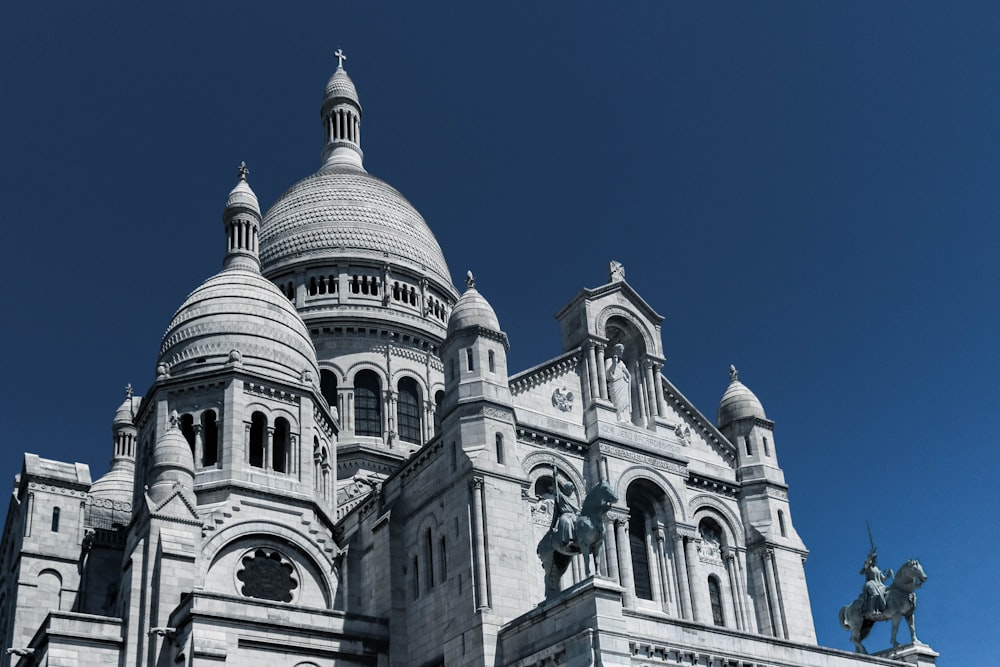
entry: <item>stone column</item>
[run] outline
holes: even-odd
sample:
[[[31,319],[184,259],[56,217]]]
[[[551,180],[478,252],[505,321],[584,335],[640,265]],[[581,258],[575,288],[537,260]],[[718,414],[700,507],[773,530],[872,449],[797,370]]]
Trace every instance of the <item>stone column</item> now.
[[[590,390],[591,402],[595,402],[600,395],[598,384],[597,366],[595,350],[595,344],[589,340],[586,344],[588,371],[590,386]]]
[[[249,465],[250,457],[250,442],[251,424],[245,422],[244,447],[244,465],[247,466]]]
[[[659,416],[666,417],[667,413],[663,389],[661,374],[662,365],[660,364],[654,363],[654,385],[657,409]]]
[[[757,625],[757,619],[755,611],[750,608],[748,597],[748,589],[746,581],[746,553],[737,551],[735,560],[737,581],[740,589],[741,600],[744,611],[744,618],[745,626],[748,632],[759,632]]]
[[[202,427],[200,420],[192,425],[192,427],[194,434],[194,463],[196,468],[200,468],[202,466],[204,459],[204,447],[202,433]]]
[[[661,590],[662,580],[660,576],[659,560],[655,548],[656,539],[650,539],[653,535],[653,531],[647,526],[646,534],[642,537],[647,553],[647,558],[650,580],[650,586],[654,601],[658,608],[662,609],[663,604],[662,589]]]
[[[608,396],[606,372],[605,350],[606,346],[602,343],[596,343],[596,352],[599,392],[600,398],[604,400],[608,400]]]
[[[621,580],[618,561],[618,554],[615,524],[616,523],[607,516],[604,521],[605,529],[605,541],[604,548],[607,576],[613,581],[624,587],[624,582]]]
[[[621,582],[624,589],[623,598],[623,607],[632,608],[635,604],[635,591],[631,563],[630,547],[627,529],[627,515],[619,515],[614,518],[615,530],[615,538],[617,547]]]
[[[632,378],[635,384],[636,392],[638,399],[638,406],[633,405],[633,416],[635,412],[638,407],[640,417],[642,418],[642,424],[648,426],[651,422],[644,387],[645,382],[642,374],[642,370],[638,361],[633,364],[632,374]]]
[[[677,560],[677,580],[680,596],[681,617],[690,620],[693,618],[691,610],[691,596],[690,587],[688,581],[688,569],[683,536],[675,533],[674,540],[674,553]]]
[[[298,439],[294,434],[289,434],[289,446],[287,454],[288,458],[288,473],[294,475],[301,480],[299,460],[300,458],[298,447]]]
[[[779,605],[780,592],[778,591],[774,568],[774,553],[772,549],[768,548],[762,554],[768,590],[767,598],[772,624],[772,633],[775,637],[786,638],[787,634],[782,624],[781,611]]]
[[[742,613],[739,589],[734,569],[734,554],[728,550],[723,553],[723,558],[727,572],[732,600],[734,622],[737,629],[745,630],[744,621]]]
[[[590,391],[589,370],[586,360],[586,354],[580,356],[579,361],[581,366],[580,373],[581,388],[583,396],[582,399],[582,409],[586,410],[592,403],[592,399]]]
[[[273,441],[275,429],[272,425],[266,428],[266,433],[265,440],[263,444],[263,468],[268,471],[272,470],[272,456]]]
[[[658,406],[654,383],[653,362],[648,359],[643,363],[646,377],[646,382],[647,402],[649,407],[650,421],[652,423],[654,417],[661,414],[658,410]]]
[[[665,535],[662,523],[655,526],[655,542],[656,568],[660,586],[661,600],[661,609],[668,614],[671,600],[668,570],[666,566],[665,541]]]
[[[706,622],[702,613],[702,606],[698,595],[696,585],[698,574],[697,562],[698,558],[696,542],[694,538],[688,538],[685,546],[686,548],[687,573],[688,585],[690,590],[692,619],[697,622]]]
[[[483,515],[483,504],[484,478],[476,477],[471,480],[472,503],[472,526],[474,543],[475,547],[474,552],[476,594],[477,610],[481,611],[490,608],[488,586]]]

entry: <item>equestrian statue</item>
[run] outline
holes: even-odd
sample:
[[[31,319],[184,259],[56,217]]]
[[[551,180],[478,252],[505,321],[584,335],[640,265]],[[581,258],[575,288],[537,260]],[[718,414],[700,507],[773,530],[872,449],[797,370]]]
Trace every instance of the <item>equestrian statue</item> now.
[[[553,467],[554,510],[550,527],[540,542],[536,550],[545,572],[545,594],[547,599],[558,594],[560,581],[574,555],[583,554],[586,577],[591,576],[591,561],[593,561],[593,574],[597,574],[598,553],[604,538],[604,516],[618,499],[608,482],[601,482],[592,488],[584,500],[581,508],[577,508],[573,501],[576,486],[568,480],[560,481],[557,468]]]
[[[907,560],[894,574],[891,569],[883,573],[877,565],[877,552],[873,542],[860,573],[867,579],[858,598],[850,604],[841,608],[839,615],[841,626],[850,631],[856,653],[868,653],[861,642],[868,636],[875,622],[888,620],[892,622],[891,641],[894,648],[900,645],[896,639],[900,618],[905,619],[909,629],[912,643],[918,643],[914,621],[916,602],[915,590],[923,585],[928,577],[917,559]],[[893,579],[890,585],[886,586],[887,579]]]

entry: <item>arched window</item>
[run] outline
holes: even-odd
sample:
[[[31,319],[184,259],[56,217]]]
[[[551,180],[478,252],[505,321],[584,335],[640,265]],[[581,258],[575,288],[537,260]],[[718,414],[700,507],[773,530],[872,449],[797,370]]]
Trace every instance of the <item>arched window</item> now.
[[[762,439],[763,444],[764,454],[767,458],[768,457],[770,456],[768,439],[765,435]]]
[[[442,535],[439,541],[439,558],[440,580],[442,583],[446,581],[447,577],[447,559],[446,538]]]
[[[435,585],[435,575],[433,561],[434,548],[433,547],[433,539],[431,530],[429,527],[425,532],[425,558],[428,589],[432,589]]]
[[[207,466],[215,466],[218,461],[218,429],[216,413],[211,410],[207,410],[201,416],[203,440],[203,458],[202,465]]]
[[[714,625],[722,627],[725,626],[725,622],[723,610],[720,581],[716,575],[710,575],[708,578],[708,587]]]
[[[398,384],[397,421],[399,436],[402,441],[420,444],[421,428],[419,389],[415,379],[408,377],[403,377]]]
[[[473,351],[471,348],[467,348],[466,351],[467,363],[467,367],[468,371],[473,371],[474,369]]]
[[[550,499],[554,498],[553,478],[549,475],[543,475],[537,479],[534,485],[534,495],[540,499]]]
[[[647,527],[647,521],[645,512],[641,508],[629,506],[629,538],[635,593],[638,598],[649,600],[653,600],[653,593],[649,559],[646,541]]]
[[[503,465],[504,463],[504,442],[502,433],[497,433],[495,437],[496,451],[496,460],[498,464]]]
[[[272,471],[285,473],[289,471],[290,448],[290,426],[287,420],[279,417],[275,422],[272,441],[271,462]]]
[[[59,507],[54,507],[52,511],[51,524],[51,532],[58,532],[59,530],[60,515],[61,511]]]
[[[495,354],[493,350],[488,350],[488,368],[490,373],[495,373]]]
[[[444,397],[444,391],[437,391],[434,396],[435,405],[434,422],[434,430],[435,434],[440,434],[441,430],[441,410]]]
[[[749,436],[744,436],[745,451],[747,456],[751,456],[752,452],[751,441]]]
[[[193,454],[195,451],[195,441],[194,420],[192,414],[183,414],[180,420],[181,430],[191,449]]]
[[[251,420],[249,452],[249,463],[252,467],[263,468],[264,464],[266,425],[267,420],[264,414],[260,412],[253,412]]]
[[[337,378],[334,372],[327,369],[321,369],[320,374],[320,385],[321,393],[331,408],[337,408],[337,393],[338,387]]]
[[[379,378],[373,371],[363,370],[356,375],[354,380],[355,390],[355,431],[358,436],[382,436],[382,418],[381,387]]]
[[[779,527],[781,536],[786,537],[787,535],[786,531],[786,527],[784,513],[780,508],[777,512]]]
[[[419,598],[420,594],[420,586],[419,561],[418,557],[414,555],[411,560],[412,570],[412,591],[413,599]]]

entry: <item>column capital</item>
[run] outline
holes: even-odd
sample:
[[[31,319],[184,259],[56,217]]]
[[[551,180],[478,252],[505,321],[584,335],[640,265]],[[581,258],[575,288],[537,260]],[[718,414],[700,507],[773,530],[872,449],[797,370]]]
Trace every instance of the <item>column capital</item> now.
[[[624,510],[620,509],[611,509],[606,514],[606,519],[616,524],[621,523],[627,527],[629,517],[629,513],[627,509]]]
[[[483,477],[473,477],[470,481],[470,486],[473,490],[478,491],[482,490],[484,486],[485,481]]]

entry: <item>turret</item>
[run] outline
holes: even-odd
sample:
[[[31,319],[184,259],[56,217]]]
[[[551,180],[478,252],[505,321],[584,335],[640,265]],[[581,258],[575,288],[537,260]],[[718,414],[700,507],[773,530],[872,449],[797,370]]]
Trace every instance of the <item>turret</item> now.
[[[338,67],[328,82],[326,88],[321,113],[324,125],[325,143],[323,158],[326,165],[348,165],[363,170],[363,154],[360,144],[361,107],[355,86],[343,67],[343,62],[347,58],[339,48],[335,54],[338,59]]]

